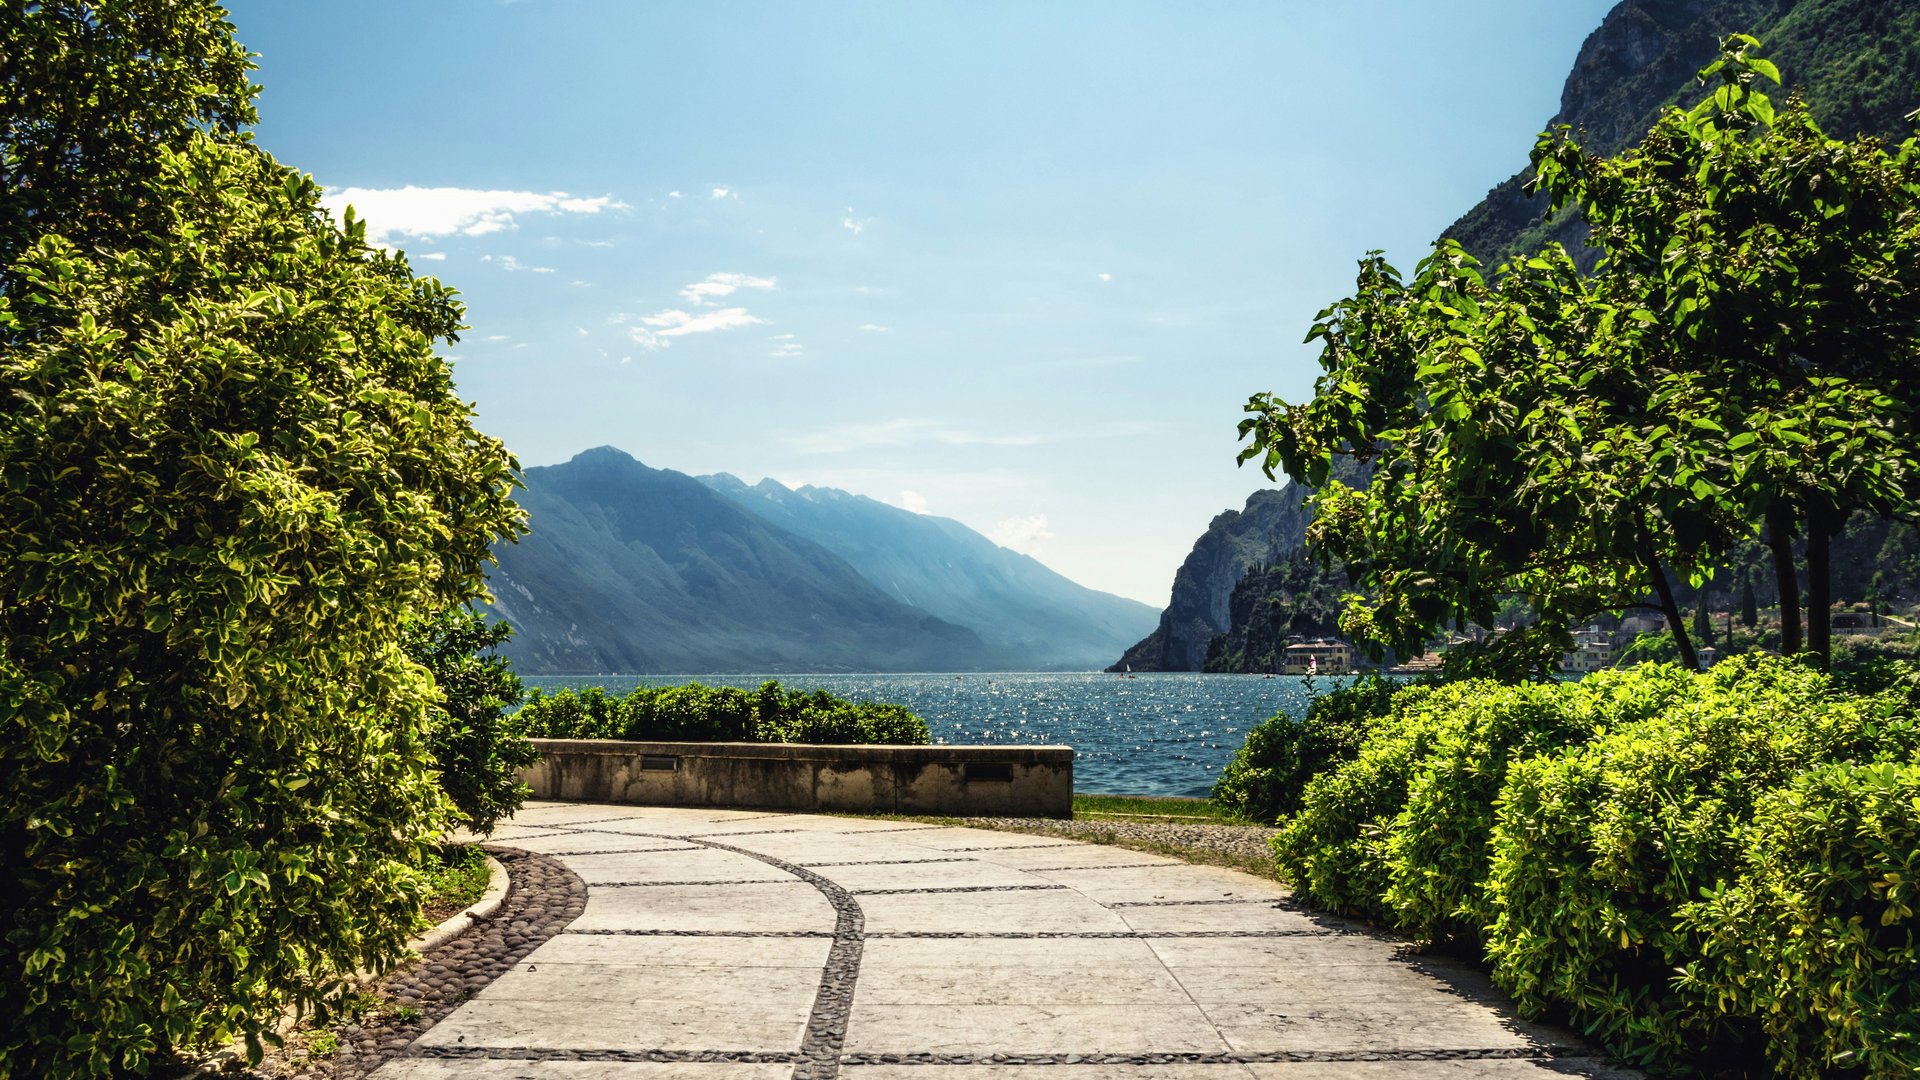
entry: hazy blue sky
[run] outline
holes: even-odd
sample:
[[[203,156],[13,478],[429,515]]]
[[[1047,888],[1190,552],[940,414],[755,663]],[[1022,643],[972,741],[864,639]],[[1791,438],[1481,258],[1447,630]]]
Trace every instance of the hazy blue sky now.
[[[1378,247],[1411,264],[1439,231],[1523,162],[1580,45],[1614,0],[1271,0],[1261,3],[717,3],[246,0],[232,9],[241,40],[260,56],[260,143],[355,205],[386,241],[464,293],[471,329],[453,351],[460,391],[528,466],[610,443],[657,467],[832,486],[959,520],[1087,584],[1162,606],[1176,566],[1211,518],[1267,482],[1233,463],[1241,405],[1256,390],[1306,395],[1317,367],[1300,341],[1316,310],[1348,291],[1357,258]]]

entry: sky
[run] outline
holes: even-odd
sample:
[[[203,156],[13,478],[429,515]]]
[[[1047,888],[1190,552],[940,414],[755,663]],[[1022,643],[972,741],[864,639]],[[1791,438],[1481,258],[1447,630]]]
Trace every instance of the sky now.
[[[230,7],[240,40],[259,57],[259,144],[323,184],[336,211],[351,203],[374,237],[462,293],[470,327],[447,353],[481,429],[504,440],[524,466],[555,465],[592,446],[615,445],[654,467],[832,487],[959,521],[1085,585],[1164,607],[1175,571],[1211,519],[1272,482],[1235,462],[1243,404],[1256,391],[1310,397],[1317,353],[1301,342],[1317,311],[1350,292],[1357,260],[1379,248],[1408,270],[1436,235],[1524,162],[1580,47],[1614,0],[1262,0],[1258,2],[654,2],[590,0],[243,0]]]

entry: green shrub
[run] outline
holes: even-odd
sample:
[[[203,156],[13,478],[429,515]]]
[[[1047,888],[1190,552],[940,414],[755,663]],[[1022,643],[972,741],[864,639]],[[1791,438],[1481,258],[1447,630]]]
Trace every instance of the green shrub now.
[[[1388,876],[1385,904],[1400,927],[1427,939],[1476,943],[1491,917],[1482,887],[1487,874],[1495,804],[1511,761],[1550,754],[1585,741],[1592,734],[1655,715],[1692,688],[1692,676],[1673,666],[1658,666],[1631,673],[1602,671],[1576,684],[1491,685],[1470,683],[1454,694],[1437,694],[1419,707],[1434,719],[1432,741],[1412,763],[1405,804],[1389,823],[1380,825]]]
[[[1760,1018],[1736,1005],[1741,995],[1716,981],[1708,994],[1677,984],[1674,973],[1708,953],[1712,929],[1682,914],[1706,892],[1723,888],[1742,874],[1756,800],[1791,787],[1799,773],[1830,763],[1912,757],[1916,743],[1900,697],[1856,697],[1834,693],[1825,675],[1777,657],[1732,659],[1692,680],[1692,690],[1652,717],[1617,727],[1561,754],[1516,760],[1510,765],[1494,823],[1487,901],[1493,914],[1486,943],[1497,981],[1529,1012],[1561,1007],[1613,1049],[1643,1063],[1676,1068],[1703,1053],[1733,1056],[1741,1045],[1759,1046]],[[1781,869],[1789,879],[1816,869],[1815,860]],[[1790,1023],[1813,1023],[1801,1014]]]
[[[1699,958],[1685,965],[1679,989],[1706,1007],[1757,1018],[1768,1040],[1768,1058],[1776,1075],[1813,1078],[1832,1070],[1864,1069],[1871,1076],[1902,1077],[1920,1074],[1920,947],[1916,939],[1915,890],[1920,883],[1920,764],[1830,764],[1799,774],[1786,789],[1769,792],[1756,805],[1753,823],[1741,833],[1742,864],[1735,882],[1679,909],[1678,916],[1702,944]]]
[[[924,720],[898,705],[842,701],[821,690],[789,693],[771,680],[754,691],[690,684],[681,686],[636,688],[624,698],[610,697],[599,686],[548,695],[534,689],[515,718],[518,728],[532,738],[613,738],[637,741],[709,741],[877,744],[926,744],[931,738]]]
[[[428,746],[439,771],[441,785],[456,807],[462,825],[482,834],[490,833],[496,821],[520,808],[529,789],[517,781],[517,772],[538,758],[530,742],[513,731],[504,713],[521,699],[520,684],[496,649],[512,635],[507,623],[489,623],[471,608],[459,608],[409,625],[403,641],[409,655],[432,673],[441,698],[432,711],[427,734]]]
[[[490,543],[516,526],[510,455],[475,429],[433,344],[456,332],[462,312],[449,291],[325,215],[316,185],[247,143],[199,135],[156,157],[142,203],[159,222],[151,230],[80,246],[44,235],[7,269],[0,305],[0,603],[0,860],[12,883],[0,913],[0,1075],[58,1077],[144,1071],[156,1054],[242,1036],[257,1046],[283,1004],[317,1005],[354,969],[397,960],[416,906],[411,867],[450,821],[428,742],[433,681],[398,645],[407,617],[464,603],[480,590]],[[114,8],[114,19],[139,21],[116,5],[30,5],[27,20]]]
[[[1245,819],[1271,822],[1298,809],[1307,781],[1317,773],[1355,756],[1372,721],[1386,713],[1397,693],[1409,685],[1377,675],[1363,676],[1350,685],[1312,698],[1305,716],[1298,721],[1283,711],[1251,728],[1245,742],[1217,778],[1210,797],[1217,803]]]

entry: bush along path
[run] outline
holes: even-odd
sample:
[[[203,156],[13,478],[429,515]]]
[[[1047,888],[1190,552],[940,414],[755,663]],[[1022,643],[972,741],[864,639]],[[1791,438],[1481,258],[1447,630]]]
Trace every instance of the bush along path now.
[[[300,1033],[254,1068],[238,1073],[220,1073],[246,1080],[294,1080],[298,1078],[358,1080],[404,1052],[421,1035],[573,922],[585,909],[587,890],[579,876],[553,857],[502,845],[487,845],[488,852],[505,866],[511,883],[506,898],[493,915],[410,964],[377,980],[356,997],[359,1015],[332,1027]]]
[[[1234,871],[1062,839],[893,819],[535,802],[501,828],[503,842],[548,855],[587,884],[581,915],[488,982],[501,958],[489,959],[477,992],[378,1068],[375,1080],[433,1080],[464,1076],[660,1075],[682,1080],[943,1080],[978,1075],[1136,1080],[1255,1080],[1307,1062],[1317,1077],[1577,1075],[1619,1077],[1564,1031],[1519,1023],[1480,974],[1451,960],[1410,956],[1403,943],[1297,910],[1277,884]],[[337,1076],[362,1076],[371,1056],[336,1063]],[[373,1040],[384,1058],[401,1032]]]

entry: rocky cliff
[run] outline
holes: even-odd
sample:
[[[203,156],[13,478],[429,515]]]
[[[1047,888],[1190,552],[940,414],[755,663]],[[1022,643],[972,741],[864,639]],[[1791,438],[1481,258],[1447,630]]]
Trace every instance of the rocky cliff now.
[[[1785,84],[1805,99],[1829,134],[1902,138],[1914,129],[1905,118],[1920,102],[1920,0],[1623,0],[1584,42],[1562,91],[1560,110],[1545,126],[1573,126],[1588,150],[1611,157],[1637,142],[1668,105],[1695,103],[1703,94],[1694,74],[1716,56],[1720,39],[1737,31],[1760,37],[1766,54],[1780,66]],[[1489,264],[1557,240],[1589,267],[1593,256],[1584,249],[1585,226],[1571,213],[1546,221],[1544,200],[1530,199],[1524,189],[1532,173],[1524,169],[1492,191],[1444,232]],[[1523,161],[1531,139],[1516,146],[1516,163]]]
[[[1295,484],[1279,489],[1254,492],[1242,511],[1228,510],[1214,518],[1176,574],[1169,603],[1154,631],[1129,649],[1110,670],[1157,671],[1200,671],[1213,637],[1228,631],[1232,624],[1230,601],[1235,587],[1248,572],[1283,560],[1299,549],[1312,513],[1304,506],[1305,490]]]

